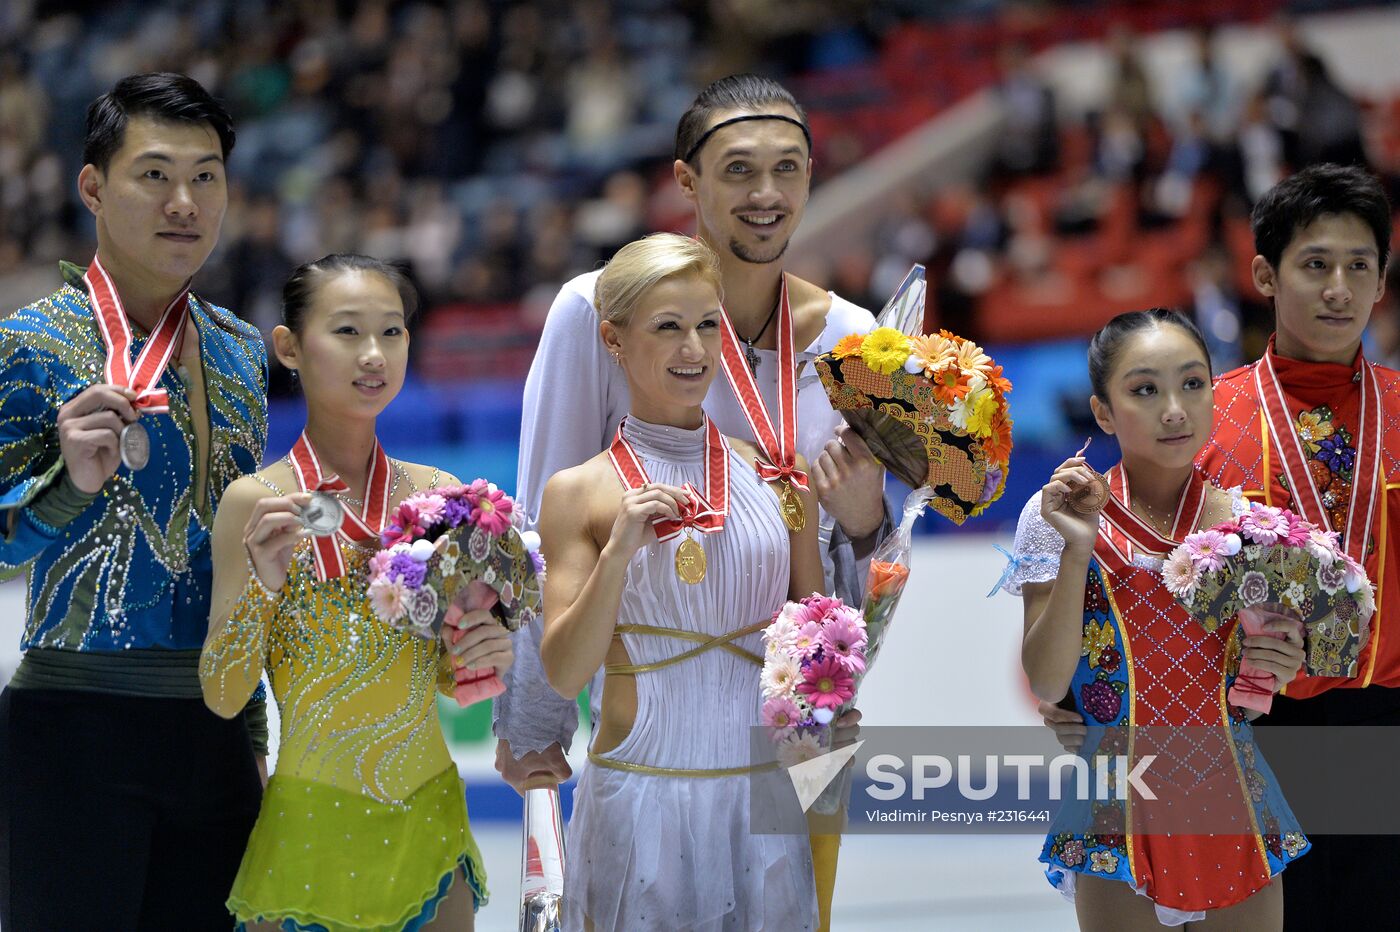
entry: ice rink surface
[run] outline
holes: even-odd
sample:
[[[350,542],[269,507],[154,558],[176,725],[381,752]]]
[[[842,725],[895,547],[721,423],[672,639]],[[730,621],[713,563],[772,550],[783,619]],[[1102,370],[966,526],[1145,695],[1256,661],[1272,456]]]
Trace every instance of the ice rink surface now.
[[[845,837],[840,856],[832,926],[834,932],[1070,932],[1077,929],[1072,906],[1049,886],[1036,859],[1042,840],[1038,835],[987,837],[963,835],[893,836],[854,835]],[[518,928],[518,875],[521,843],[519,829],[496,824],[474,830],[488,867],[493,899],[477,916],[477,932],[516,932]]]

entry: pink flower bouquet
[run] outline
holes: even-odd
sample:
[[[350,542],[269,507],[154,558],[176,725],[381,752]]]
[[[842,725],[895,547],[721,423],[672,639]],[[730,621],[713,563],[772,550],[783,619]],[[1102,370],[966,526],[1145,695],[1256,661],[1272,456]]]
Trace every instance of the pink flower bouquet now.
[[[867,632],[862,614],[839,600],[816,593],[801,600],[785,604],[762,634],[767,648],[761,676],[763,722],[771,731],[780,765],[789,767],[815,757],[831,748],[831,723],[854,697],[858,680],[866,668]]]
[[[1336,532],[1322,530],[1289,511],[1254,502],[1249,511],[1232,520],[1190,535],[1166,557],[1162,571],[1167,589],[1209,631],[1238,616],[1247,635],[1261,634],[1264,613],[1282,611],[1299,615],[1306,631],[1305,673],[1312,676],[1350,677],[1356,675],[1357,661],[1369,635],[1369,620],[1375,609],[1373,588],[1364,568],[1342,549]],[[1274,679],[1243,662],[1236,682],[1227,696],[1235,705],[1267,712],[1271,704]]]
[[[532,621],[541,610],[544,563],[538,551],[539,535],[516,528],[517,514],[512,499],[482,478],[467,485],[432,489],[411,496],[395,509],[381,535],[382,549],[369,560],[368,595],[375,615],[387,624],[428,639],[437,637],[449,611],[454,605],[463,612],[490,609],[511,632]],[[456,698],[462,706],[502,693],[504,686],[492,670],[469,671],[459,666],[454,671]],[[455,642],[464,632],[458,629],[451,634]]]

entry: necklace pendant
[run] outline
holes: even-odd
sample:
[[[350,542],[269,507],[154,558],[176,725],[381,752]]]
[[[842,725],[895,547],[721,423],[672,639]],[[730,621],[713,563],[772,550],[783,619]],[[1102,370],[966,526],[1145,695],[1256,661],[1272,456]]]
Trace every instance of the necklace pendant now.
[[[793,484],[784,482],[784,489],[780,496],[780,508],[783,519],[790,531],[794,533],[799,533],[805,528],[806,522],[805,508]]]
[[[745,358],[750,371],[755,374],[761,361],[757,353],[752,344],[746,342],[745,347]]]
[[[688,533],[676,551],[675,560],[675,567],[677,575],[684,583],[691,585],[699,584],[705,578],[707,566],[706,556],[702,546]]]

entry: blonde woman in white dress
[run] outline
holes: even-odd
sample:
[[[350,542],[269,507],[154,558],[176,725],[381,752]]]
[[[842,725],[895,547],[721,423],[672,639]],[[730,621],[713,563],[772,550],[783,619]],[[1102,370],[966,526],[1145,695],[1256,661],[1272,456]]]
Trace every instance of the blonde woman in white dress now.
[[[766,483],[755,470],[760,449],[712,430],[700,406],[721,364],[721,299],[716,259],[704,243],[672,234],[658,234],[623,247],[598,279],[596,300],[602,341],[628,377],[632,406],[611,449],[553,477],[545,488],[540,527],[549,566],[542,659],[549,682],[561,695],[576,696],[601,665],[607,675],[601,715],[574,802],[565,885],[565,924],[567,929],[811,929],[818,922],[810,843],[805,835],[753,834],[749,825],[750,728],[760,723],[761,628],[785,602],[822,588],[816,520],[791,531],[782,513],[782,482]],[[817,514],[812,494],[797,492],[808,515]]]

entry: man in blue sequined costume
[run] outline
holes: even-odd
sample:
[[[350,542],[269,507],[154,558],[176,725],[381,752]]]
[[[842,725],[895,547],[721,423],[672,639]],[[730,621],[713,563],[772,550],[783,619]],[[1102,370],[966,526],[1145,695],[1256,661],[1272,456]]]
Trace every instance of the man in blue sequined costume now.
[[[263,710],[262,697],[231,722],[207,711],[196,669],[209,615],[213,510],[227,484],[258,467],[266,440],[266,353],[257,330],[185,289],[216,244],[227,202],[224,164],[235,138],[228,114],[197,82],[180,74],[145,74],[125,78],[90,106],[79,195],[96,220],[97,254],[89,271],[64,263],[62,288],[0,322],[0,574],[28,576],[28,605],[21,666],[0,698],[0,926],[20,930],[227,928],[226,897],[258,809],[261,790],[250,727]],[[125,321],[129,338],[114,338],[112,321]],[[108,356],[131,363],[113,369]]]

